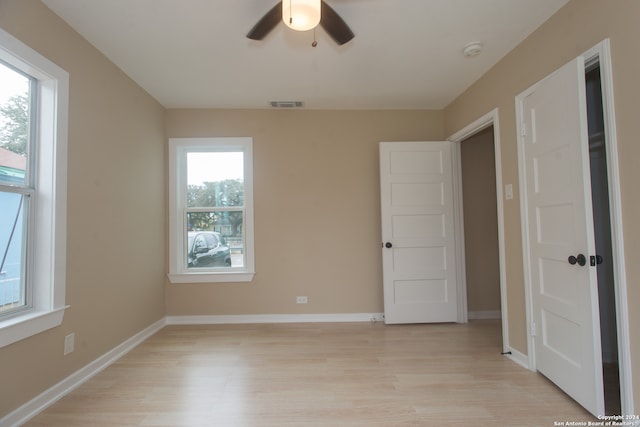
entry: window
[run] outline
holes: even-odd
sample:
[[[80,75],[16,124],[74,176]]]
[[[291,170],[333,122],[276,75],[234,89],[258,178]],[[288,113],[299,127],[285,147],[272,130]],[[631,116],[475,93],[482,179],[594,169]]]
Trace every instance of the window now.
[[[33,104],[35,80],[0,61],[0,80],[2,87],[0,91],[0,205],[2,209],[0,213],[0,315],[9,315],[29,306],[26,278],[27,254],[31,200],[34,192],[33,183],[34,174],[31,165],[33,159],[31,124],[35,122]]]
[[[252,171],[252,138],[177,138],[169,140],[170,212],[170,254],[169,277],[173,283],[200,282],[229,282],[252,281],[254,273]]]
[[[68,74],[63,70],[4,31],[0,30],[0,311],[0,347],[4,346],[59,325],[62,321],[65,307],[66,229],[66,170]]]

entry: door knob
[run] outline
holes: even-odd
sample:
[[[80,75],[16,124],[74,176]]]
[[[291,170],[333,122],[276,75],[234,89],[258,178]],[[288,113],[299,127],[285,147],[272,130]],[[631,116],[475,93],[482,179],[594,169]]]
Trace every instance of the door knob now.
[[[576,263],[581,266],[587,265],[586,264],[586,257],[582,254],[580,254],[576,256],[578,257],[572,255],[568,257],[568,261],[571,265],[575,265]]]
[[[386,242],[385,245],[386,248],[392,248],[392,246],[393,246],[391,242]]]

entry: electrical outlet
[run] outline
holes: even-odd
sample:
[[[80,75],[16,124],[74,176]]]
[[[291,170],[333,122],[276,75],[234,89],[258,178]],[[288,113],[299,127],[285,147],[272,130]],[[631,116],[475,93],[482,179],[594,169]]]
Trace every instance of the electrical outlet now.
[[[75,333],[68,334],[70,335],[65,336],[64,343],[64,355],[67,355],[73,352],[74,350]]]
[[[296,299],[296,303],[299,304],[307,304],[308,302],[308,297],[306,296],[297,296]]]

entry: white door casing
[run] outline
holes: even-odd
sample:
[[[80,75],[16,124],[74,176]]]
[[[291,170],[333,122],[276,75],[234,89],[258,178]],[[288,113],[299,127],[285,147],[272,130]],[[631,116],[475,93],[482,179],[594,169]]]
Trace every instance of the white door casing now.
[[[517,97],[519,133],[519,162],[523,218],[523,240],[525,276],[531,297],[530,321],[535,368],[550,379],[594,415],[604,415],[603,382],[601,360],[596,267],[591,265],[591,256],[595,256],[595,240],[591,205],[584,58],[580,57],[561,68]],[[581,254],[586,264],[581,266]]]
[[[398,323],[454,322],[458,319],[454,222],[453,182],[451,142],[380,142],[380,161],[383,275],[385,323]]]

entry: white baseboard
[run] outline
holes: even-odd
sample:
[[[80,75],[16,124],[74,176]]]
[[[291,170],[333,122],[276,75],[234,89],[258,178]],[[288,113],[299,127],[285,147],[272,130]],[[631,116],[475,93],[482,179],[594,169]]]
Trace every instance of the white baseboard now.
[[[499,310],[487,310],[485,311],[469,311],[468,314],[468,318],[469,320],[492,319],[501,319],[501,311]]]
[[[375,322],[384,320],[384,315],[381,313],[348,313],[344,314],[297,314],[257,315],[217,315],[195,316],[168,316],[165,322],[169,325],[189,325],[212,324],[245,324],[276,323],[327,323],[334,322],[338,323],[343,322]]]
[[[0,426],[18,426],[23,424],[91,378],[126,354],[152,335],[162,329],[166,324],[166,318],[163,318],[127,340],[79,370],[67,377],[63,380],[7,415],[0,420]]]

